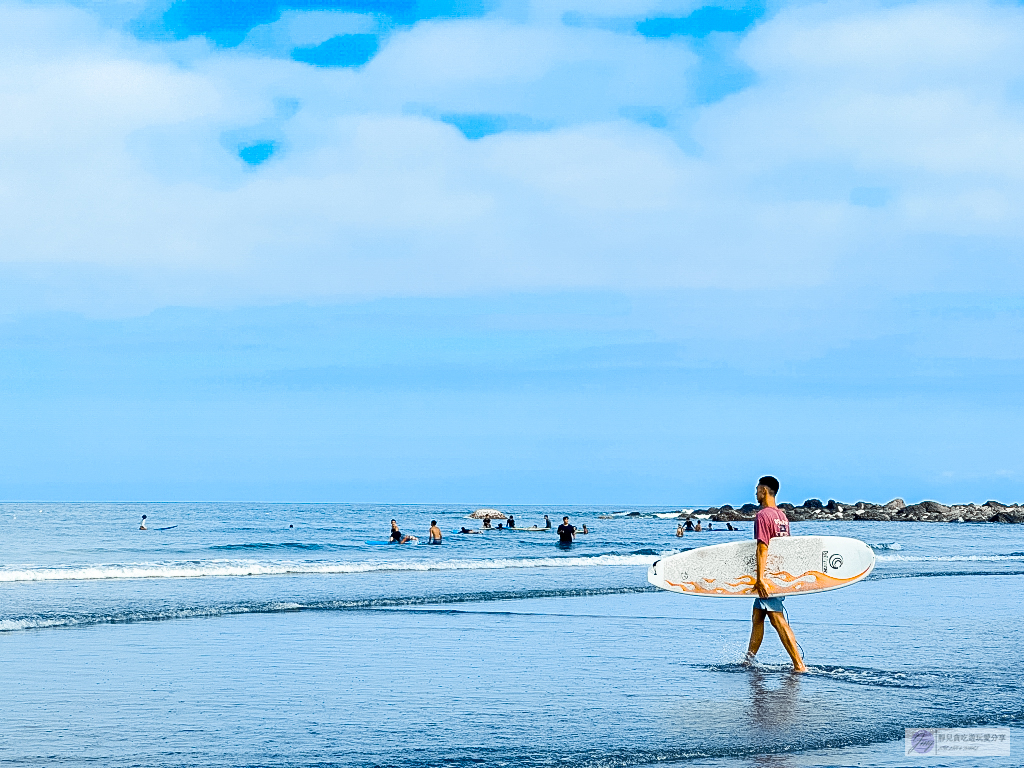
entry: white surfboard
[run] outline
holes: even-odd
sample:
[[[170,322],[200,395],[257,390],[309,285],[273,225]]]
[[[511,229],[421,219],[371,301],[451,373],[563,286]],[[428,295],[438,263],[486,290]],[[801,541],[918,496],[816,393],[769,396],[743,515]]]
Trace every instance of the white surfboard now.
[[[875,563],[874,553],[866,543],[851,538],[830,536],[793,536],[772,538],[769,545],[765,571],[766,580],[771,584],[773,596],[786,596],[827,591],[847,586],[863,579],[871,572]],[[660,588],[689,595],[719,597],[755,597],[756,543],[753,539],[697,548],[658,560],[649,568],[648,581]]]

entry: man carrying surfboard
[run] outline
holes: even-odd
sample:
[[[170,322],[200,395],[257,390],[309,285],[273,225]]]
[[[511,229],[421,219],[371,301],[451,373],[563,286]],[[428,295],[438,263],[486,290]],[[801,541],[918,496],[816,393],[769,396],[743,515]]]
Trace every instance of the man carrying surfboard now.
[[[795,636],[785,617],[783,610],[783,597],[771,597],[771,584],[764,578],[770,541],[775,537],[790,536],[789,522],[785,515],[776,505],[776,498],[780,485],[777,479],[771,476],[764,476],[759,479],[756,491],[757,502],[761,507],[754,520],[754,536],[756,540],[756,566],[754,590],[759,596],[754,603],[752,615],[752,628],[745,661],[747,665],[753,662],[762,642],[764,633],[764,621],[767,617],[778,634],[785,649],[791,658],[795,672],[806,672],[807,668],[800,655]]]

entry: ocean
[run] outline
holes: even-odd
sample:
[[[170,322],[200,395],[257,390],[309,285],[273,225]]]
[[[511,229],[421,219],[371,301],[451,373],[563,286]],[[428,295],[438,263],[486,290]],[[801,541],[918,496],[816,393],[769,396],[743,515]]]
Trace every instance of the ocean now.
[[[840,522],[795,523],[793,533],[853,536],[873,546],[879,562],[868,580],[845,589],[787,599],[788,615],[811,672],[795,677],[775,633],[768,627],[756,669],[740,667],[749,631],[749,600],[693,598],[652,589],[645,578],[654,559],[687,548],[751,537],[751,527],[675,536],[676,521],[655,516],[670,507],[501,507],[524,526],[568,516],[591,531],[566,551],[557,547],[554,533],[494,531],[481,535],[457,534],[475,505],[257,504],[253,503],[77,504],[0,504],[0,654],[3,684],[0,766],[170,766],[392,766],[403,768],[481,766],[795,768],[810,766],[1019,766],[1024,763],[1024,691],[1020,683],[1024,632],[1016,597],[1024,592],[1024,525]],[[1010,757],[904,757],[904,728],[1009,728]],[[391,518],[421,544],[383,547]],[[442,546],[425,545],[429,520],[437,519],[446,538]],[[150,530],[137,530],[144,513]]]

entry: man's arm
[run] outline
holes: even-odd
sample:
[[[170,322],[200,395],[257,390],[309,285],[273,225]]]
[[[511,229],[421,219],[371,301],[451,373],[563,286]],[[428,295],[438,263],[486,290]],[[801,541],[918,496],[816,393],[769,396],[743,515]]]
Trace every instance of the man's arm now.
[[[760,598],[765,599],[769,598],[771,590],[770,586],[764,578],[764,574],[768,551],[768,545],[762,541],[757,541],[756,548],[756,573],[754,589]]]

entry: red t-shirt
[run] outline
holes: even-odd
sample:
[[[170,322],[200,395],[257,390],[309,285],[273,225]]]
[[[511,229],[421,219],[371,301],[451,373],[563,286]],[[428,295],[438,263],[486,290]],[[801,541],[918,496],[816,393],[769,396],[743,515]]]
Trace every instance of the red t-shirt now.
[[[781,510],[775,507],[764,507],[757,513],[754,523],[754,536],[756,540],[768,544],[771,538],[790,535],[789,521]]]

